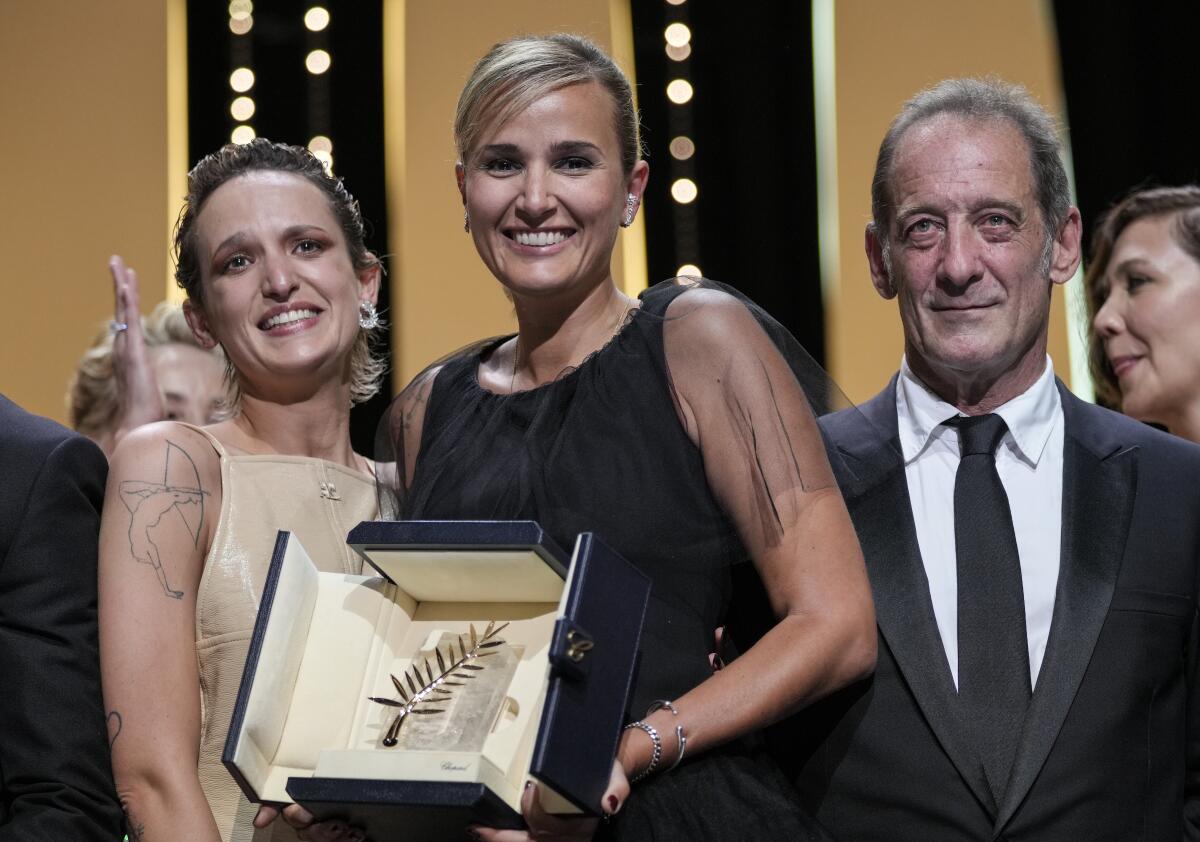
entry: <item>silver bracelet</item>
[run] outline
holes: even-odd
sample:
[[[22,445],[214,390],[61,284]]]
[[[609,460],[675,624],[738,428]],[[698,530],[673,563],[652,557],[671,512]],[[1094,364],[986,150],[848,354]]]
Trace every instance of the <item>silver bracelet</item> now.
[[[642,730],[649,735],[653,744],[652,758],[648,766],[629,780],[630,785],[649,775],[659,764],[662,754],[662,745],[659,733],[654,727],[643,721],[639,720],[626,725],[623,730],[627,730],[636,728]]]
[[[675,730],[678,746],[677,756],[667,771],[673,770],[682,762],[686,749],[687,738],[682,725],[676,725]],[[675,716],[679,715],[677,710],[672,702],[668,700],[655,700],[648,708],[645,715],[648,716],[652,713],[660,709],[667,709]]]

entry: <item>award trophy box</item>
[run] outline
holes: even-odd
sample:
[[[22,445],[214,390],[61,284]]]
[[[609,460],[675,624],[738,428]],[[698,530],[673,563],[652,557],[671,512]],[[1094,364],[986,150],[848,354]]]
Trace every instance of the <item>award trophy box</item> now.
[[[299,802],[320,820],[338,818],[363,828],[371,839],[460,839],[467,824],[521,828],[520,800],[526,781],[538,782],[542,807],[552,813],[595,815],[607,785],[627,705],[650,586],[647,577],[591,533],[581,533],[568,557],[536,523],[527,521],[371,521],[352,529],[347,541],[365,560],[364,575],[318,572],[294,534],[279,532],[222,760],[252,802]]]

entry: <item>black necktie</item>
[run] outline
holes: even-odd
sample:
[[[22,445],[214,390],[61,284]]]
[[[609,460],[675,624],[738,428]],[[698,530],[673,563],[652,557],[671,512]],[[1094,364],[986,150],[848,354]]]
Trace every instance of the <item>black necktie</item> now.
[[[1031,686],[1020,562],[1008,499],[996,469],[995,453],[1008,427],[999,415],[955,418],[945,423],[958,430],[961,457],[955,480],[954,507],[958,601],[958,697],[998,802],[1003,796],[1031,692]]]

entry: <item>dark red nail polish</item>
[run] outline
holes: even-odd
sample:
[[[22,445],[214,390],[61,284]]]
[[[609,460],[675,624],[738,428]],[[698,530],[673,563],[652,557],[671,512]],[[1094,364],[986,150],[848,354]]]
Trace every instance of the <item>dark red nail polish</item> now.
[[[620,804],[616,796],[614,795],[610,795],[607,800],[610,815],[614,815],[618,812]]]

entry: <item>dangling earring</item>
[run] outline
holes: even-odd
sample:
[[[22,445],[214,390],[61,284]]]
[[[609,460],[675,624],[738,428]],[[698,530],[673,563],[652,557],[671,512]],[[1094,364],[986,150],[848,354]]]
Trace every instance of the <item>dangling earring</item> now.
[[[359,307],[360,311],[359,324],[362,329],[369,330],[379,327],[380,319],[374,303],[368,300],[362,300]]]
[[[470,233],[470,227],[469,216],[468,211],[464,209],[463,222],[464,220],[464,232]]]
[[[627,228],[632,224],[637,208],[637,200],[634,194],[628,193],[626,203],[626,210],[624,219],[621,223],[621,227]]]

